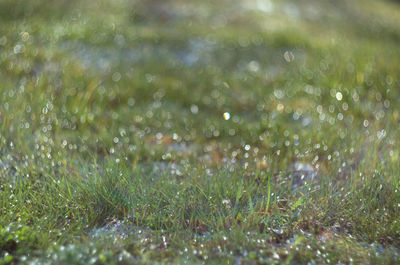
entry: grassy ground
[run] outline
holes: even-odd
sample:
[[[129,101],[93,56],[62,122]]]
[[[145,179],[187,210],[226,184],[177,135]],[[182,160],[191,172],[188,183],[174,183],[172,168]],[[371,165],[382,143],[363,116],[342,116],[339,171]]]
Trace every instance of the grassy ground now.
[[[0,264],[307,264],[396,264],[400,258],[400,116],[400,5],[397,1],[367,0],[226,1],[174,0],[128,1],[122,0],[76,1],[0,0]]]

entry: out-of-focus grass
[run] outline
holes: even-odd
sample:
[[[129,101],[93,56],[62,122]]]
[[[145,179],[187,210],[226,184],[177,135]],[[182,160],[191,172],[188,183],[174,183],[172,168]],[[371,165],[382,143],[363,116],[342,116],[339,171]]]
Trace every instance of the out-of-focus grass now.
[[[399,113],[400,5],[394,1],[196,1],[25,1],[2,0],[0,7],[0,264],[35,263],[61,264],[202,263],[220,264],[245,263],[350,263],[391,264],[399,261],[400,215]]]

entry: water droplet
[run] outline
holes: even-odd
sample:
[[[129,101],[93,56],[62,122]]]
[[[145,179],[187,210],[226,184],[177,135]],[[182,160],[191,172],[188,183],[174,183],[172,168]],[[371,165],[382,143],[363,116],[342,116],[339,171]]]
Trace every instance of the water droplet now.
[[[115,82],[118,82],[121,78],[121,74],[119,72],[115,72],[112,76],[112,80]]]
[[[294,56],[292,52],[288,51],[287,50],[284,54],[284,57],[285,61],[290,62],[292,62],[294,60]]]
[[[190,109],[193,114],[197,114],[199,110],[198,106],[196,105],[192,105]]]
[[[276,229],[272,229],[273,232],[279,235],[282,235],[283,234],[283,230],[280,228]]]
[[[229,120],[230,118],[230,113],[229,112],[225,112],[224,114],[223,112],[223,117],[225,120]]]
[[[30,37],[29,33],[27,32],[23,32],[21,35],[21,39],[24,41],[28,41]]]
[[[24,49],[24,46],[19,44],[17,44],[14,48],[14,53],[17,54],[22,53]]]
[[[341,92],[337,92],[336,95],[336,99],[339,101],[341,101],[343,97],[342,93]]]

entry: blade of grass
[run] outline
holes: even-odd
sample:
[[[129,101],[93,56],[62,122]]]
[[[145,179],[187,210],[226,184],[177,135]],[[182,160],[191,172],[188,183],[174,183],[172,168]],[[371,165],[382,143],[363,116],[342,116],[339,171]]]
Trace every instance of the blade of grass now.
[[[268,213],[270,203],[271,195],[271,189],[270,176],[268,176],[267,189],[267,201],[265,211],[265,215],[269,214]]]

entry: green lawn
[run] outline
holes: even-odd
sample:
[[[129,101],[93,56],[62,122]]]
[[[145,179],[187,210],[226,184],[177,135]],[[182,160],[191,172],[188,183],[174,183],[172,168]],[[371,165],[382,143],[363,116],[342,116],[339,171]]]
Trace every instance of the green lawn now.
[[[0,0],[0,264],[339,264],[400,264],[400,2],[387,0],[145,0],[52,0]]]

